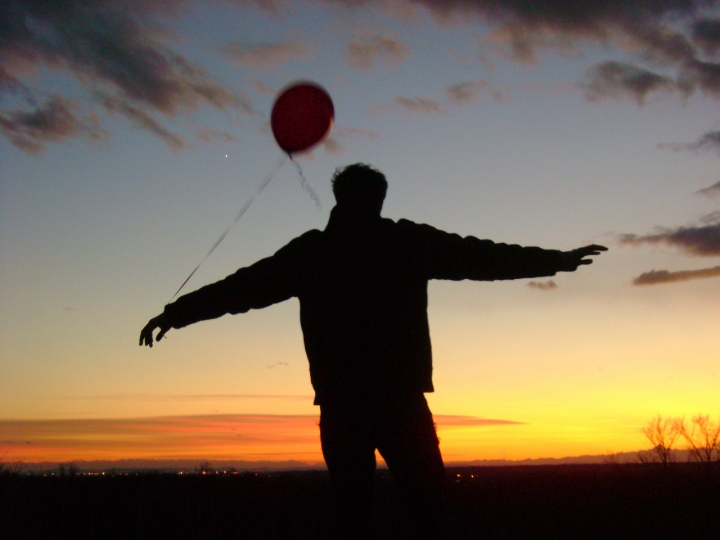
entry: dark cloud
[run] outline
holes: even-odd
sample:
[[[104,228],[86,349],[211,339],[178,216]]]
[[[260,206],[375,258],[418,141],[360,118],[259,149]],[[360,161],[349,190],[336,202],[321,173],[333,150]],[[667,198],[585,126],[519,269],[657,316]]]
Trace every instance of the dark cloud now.
[[[633,280],[632,284],[636,286],[662,284],[686,281],[716,277],[720,277],[720,266],[716,266],[711,268],[685,271],[676,271],[672,272],[665,270],[654,270],[642,274]]]
[[[620,236],[619,243],[636,246],[648,244],[664,244],[679,248],[688,254],[696,256],[720,256],[720,212],[714,212],[704,217],[695,225],[679,227],[673,229],[661,228],[656,233],[645,235],[624,234]]]
[[[408,5],[424,8],[439,21],[472,21],[489,24],[491,30],[482,40],[497,55],[528,63],[536,62],[538,53],[551,49],[566,55],[576,53],[579,44],[592,43],[616,47],[633,55],[641,65],[637,66],[605,61],[592,69],[586,82],[592,98],[615,97],[628,97],[641,102],[651,92],[677,90],[686,96],[698,90],[720,99],[720,64],[715,62],[720,45],[720,20],[709,16],[720,7],[720,0],[558,0],[407,0]],[[337,3],[354,6],[366,3],[353,0],[336,0]],[[672,70],[670,75],[661,70]]]
[[[720,198],[720,181],[710,186],[700,190],[696,192],[697,195],[701,195],[712,199],[716,199]]]
[[[557,284],[552,280],[547,281],[543,282],[530,281],[527,286],[534,289],[542,291],[546,291],[553,290],[558,288]]]
[[[438,101],[424,97],[416,97],[412,98],[404,97],[396,97],[393,101],[393,105],[405,111],[416,114],[446,114],[446,111]]]
[[[694,23],[692,29],[692,40],[702,49],[703,53],[710,57],[714,57],[720,50],[720,19],[703,19]]]
[[[76,113],[80,107],[61,96],[53,95],[44,103],[37,106],[31,111],[0,111],[0,130],[14,145],[31,154],[36,154],[42,151],[46,143],[59,142],[71,137],[83,136],[92,140],[100,141],[105,139],[106,135],[99,126],[96,118],[91,115],[80,116]]]
[[[241,42],[233,42],[222,47],[222,52],[229,58],[240,65],[250,67],[273,70],[279,65],[290,62],[294,60],[307,60],[312,49],[308,44],[297,41],[290,41],[282,43],[262,44],[249,44]]]
[[[671,77],[660,75],[638,66],[613,61],[609,61],[594,66],[588,71],[582,86],[585,91],[586,98],[590,101],[599,101],[606,98],[617,98],[631,97],[641,105],[649,93],[660,91],[673,92],[676,88],[675,81]]]
[[[167,145],[171,151],[176,152],[186,147],[187,145],[183,137],[170,131],[160,123],[148,112],[145,109],[132,105],[130,101],[107,95],[99,96],[100,103],[109,114],[118,113],[127,118],[134,127],[146,130],[160,137]]]
[[[369,71],[377,61],[390,65],[403,61],[408,57],[410,50],[408,46],[390,37],[382,35],[376,35],[371,37],[355,38],[348,44],[347,61],[349,66],[359,71]]]
[[[510,49],[520,56],[533,56],[537,46],[544,48],[553,43],[560,47],[567,47],[570,40],[581,40],[605,43],[616,41],[645,47],[647,52],[664,58],[681,56],[693,48],[688,38],[671,29],[669,24],[687,19],[700,21],[704,8],[709,10],[718,5],[717,0],[608,0],[601,2],[594,0],[546,0],[542,2],[530,0],[414,0],[412,4],[424,6],[430,13],[441,19],[465,20],[474,18],[498,28],[508,37]]]
[[[488,81],[483,79],[472,81],[467,81],[448,86],[445,90],[448,99],[451,104],[459,106],[470,104],[478,101],[484,96],[488,96],[494,101],[505,101],[509,98],[507,90],[501,88],[493,85]]]
[[[161,136],[175,150],[183,145],[155,120],[151,120],[155,114],[161,114],[168,120],[178,113],[185,113],[205,104],[220,109],[236,109],[249,112],[250,106],[245,97],[227,89],[211,79],[202,69],[166,45],[168,34],[159,24],[158,17],[175,15],[184,5],[184,0],[166,0],[160,3],[149,0],[62,0],[6,0],[0,3],[0,93],[22,93],[30,110],[27,115],[38,113],[34,72],[44,67],[70,74],[87,90],[90,96],[104,95],[117,105],[113,109],[129,117],[139,126]],[[47,138],[47,131],[29,131],[21,138],[9,136],[8,126],[2,130],[19,147],[28,151],[36,151],[45,143],[79,135],[83,130],[66,128]],[[0,109],[6,124],[21,113]]]
[[[664,149],[669,149],[675,151],[696,151],[707,150],[720,152],[720,131],[707,132],[694,142],[690,143],[662,143],[658,145],[659,148]]]

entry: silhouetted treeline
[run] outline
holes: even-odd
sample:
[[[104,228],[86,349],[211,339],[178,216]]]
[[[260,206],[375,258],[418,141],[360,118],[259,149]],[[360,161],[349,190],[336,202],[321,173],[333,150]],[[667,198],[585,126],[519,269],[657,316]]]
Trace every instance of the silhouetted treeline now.
[[[65,469],[54,476],[0,474],[0,539],[160,539],[330,539],[333,508],[329,479],[325,471],[266,473],[243,473],[234,475],[145,473],[133,475],[81,476]],[[666,539],[703,540],[720,537],[720,471],[692,463],[678,463],[669,468],[656,464],[626,464],[448,468],[447,507],[454,539]],[[404,505],[387,471],[377,472],[377,527],[379,539],[412,539],[412,532],[403,517]]]

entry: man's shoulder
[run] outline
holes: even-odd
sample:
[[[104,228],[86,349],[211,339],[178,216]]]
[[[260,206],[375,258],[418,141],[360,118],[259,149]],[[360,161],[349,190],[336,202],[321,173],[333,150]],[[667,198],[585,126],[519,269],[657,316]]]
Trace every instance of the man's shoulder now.
[[[323,235],[323,231],[316,229],[312,229],[307,231],[289,242],[286,247],[292,246],[296,248],[309,247],[318,243],[322,241]]]
[[[425,237],[429,235],[442,234],[444,233],[436,228],[430,225],[422,223],[418,223],[404,218],[402,218],[395,222],[389,220],[394,228],[400,233],[412,236]]]

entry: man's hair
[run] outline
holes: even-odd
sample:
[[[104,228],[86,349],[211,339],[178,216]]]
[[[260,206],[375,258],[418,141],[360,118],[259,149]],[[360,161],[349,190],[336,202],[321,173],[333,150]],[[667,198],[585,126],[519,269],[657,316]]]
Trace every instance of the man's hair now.
[[[360,210],[380,210],[386,194],[388,185],[384,174],[368,165],[361,163],[356,163],[342,168],[338,168],[333,176],[332,183],[333,191],[338,205],[347,208],[354,208]]]

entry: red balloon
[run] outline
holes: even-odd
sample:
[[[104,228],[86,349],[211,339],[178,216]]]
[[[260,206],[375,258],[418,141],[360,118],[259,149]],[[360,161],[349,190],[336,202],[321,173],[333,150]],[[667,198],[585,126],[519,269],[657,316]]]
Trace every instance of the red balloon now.
[[[309,82],[293,83],[278,96],[273,107],[271,117],[271,125],[274,137],[281,149],[290,154],[307,150],[319,143],[329,134],[333,126],[334,112],[333,103],[328,93],[317,84]]]

